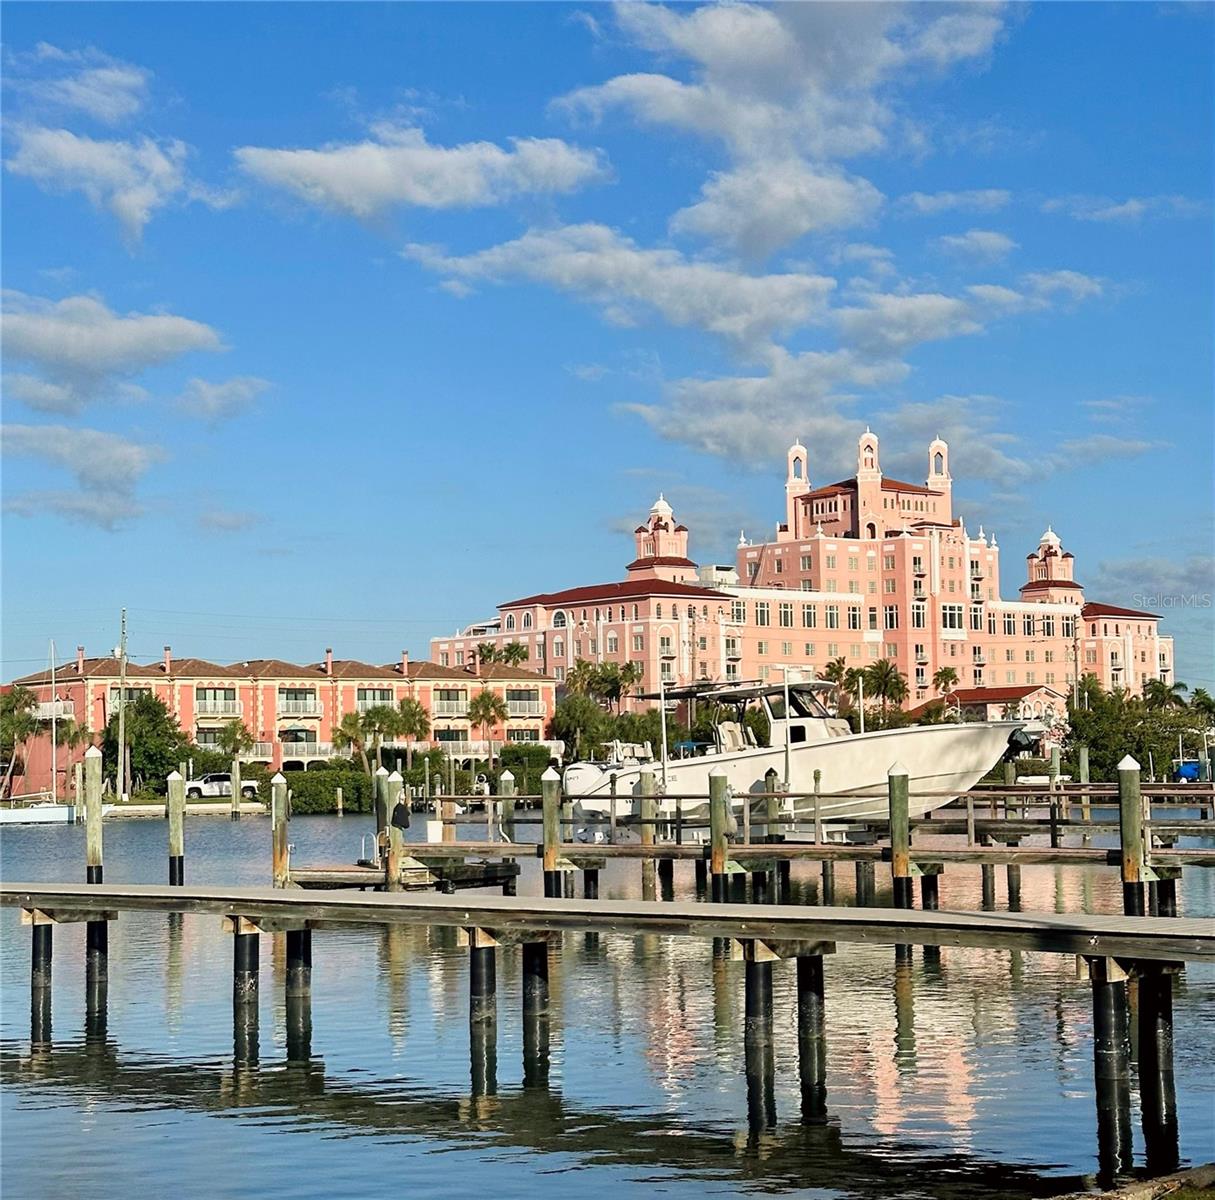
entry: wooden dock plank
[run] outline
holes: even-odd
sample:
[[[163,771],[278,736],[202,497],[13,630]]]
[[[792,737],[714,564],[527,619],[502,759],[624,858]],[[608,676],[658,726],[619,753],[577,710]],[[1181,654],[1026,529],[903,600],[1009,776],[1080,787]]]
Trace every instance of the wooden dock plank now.
[[[40,910],[184,912],[305,919],[309,922],[474,927],[506,931],[583,932],[893,944],[962,946],[1136,959],[1215,961],[1215,921],[1208,919],[1162,918],[1040,913],[984,913],[885,909],[534,898],[341,891],[323,894],[263,887],[204,888],[117,884],[104,885],[0,882],[0,905]]]

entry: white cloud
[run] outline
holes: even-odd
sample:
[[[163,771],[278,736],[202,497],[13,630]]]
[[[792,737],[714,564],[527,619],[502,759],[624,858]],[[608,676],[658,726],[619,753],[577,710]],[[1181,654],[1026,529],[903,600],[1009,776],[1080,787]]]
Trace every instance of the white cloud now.
[[[936,242],[943,250],[982,262],[993,262],[1000,261],[1018,247],[1018,243],[1006,235],[995,231],[972,229],[963,234],[941,236]]]
[[[840,309],[835,313],[843,338],[867,353],[880,357],[897,355],[920,343],[980,332],[983,327],[972,304],[961,298],[935,293],[921,293],[909,295],[877,294],[870,296],[864,306]]]
[[[1175,194],[1125,198],[1120,200],[1097,196],[1075,195],[1049,199],[1042,204],[1043,212],[1063,212],[1078,220],[1114,223],[1120,222],[1133,223],[1152,217],[1198,217],[1207,211],[1205,204]]]
[[[198,378],[191,378],[176,403],[178,408],[189,415],[208,422],[214,425],[235,416],[249,408],[257,398],[271,386],[268,382],[256,377],[240,376],[218,383],[214,383]]]
[[[118,124],[138,114],[146,101],[150,72],[136,65],[115,59],[92,47],[77,51],[67,51],[46,43],[40,43],[33,52],[11,56],[4,82],[28,103],[42,109],[78,112],[106,124]]]
[[[882,194],[867,181],[832,168],[814,168],[800,159],[751,163],[715,175],[703,186],[699,202],[676,213],[670,222],[673,233],[696,234],[729,245],[748,256],[762,257],[810,232],[856,225],[873,217],[881,206]]]
[[[262,518],[259,514],[247,511],[216,509],[208,509],[197,516],[197,524],[205,533],[228,534],[243,532],[256,526],[262,522]]]
[[[530,231],[513,241],[465,256],[450,256],[433,247],[412,245],[404,253],[434,271],[467,282],[521,279],[543,283],[601,305],[608,318],[618,323],[634,323],[645,310],[655,310],[671,325],[703,329],[750,348],[781,332],[792,330],[820,317],[835,281],[825,277],[798,273],[750,275],[705,262],[690,260],[672,249],[645,249],[604,225],[588,224]]]
[[[559,139],[515,138],[509,150],[489,142],[472,142],[450,147],[430,145],[421,129],[380,124],[373,129],[373,137],[358,143],[332,144],[316,149],[279,149],[245,146],[234,151],[240,168],[263,183],[286,190],[315,205],[366,220],[396,206],[442,209],[495,205],[521,193],[567,193],[607,175],[601,153],[571,145]]]
[[[224,348],[218,332],[206,324],[170,314],[117,314],[95,297],[80,294],[55,302],[12,291],[4,293],[0,327],[0,344],[6,359],[35,366],[47,386],[39,392],[25,375],[16,395],[30,404],[30,397],[43,402],[33,406],[63,412],[78,411],[91,399],[116,386],[123,379],[192,351],[216,351]]]
[[[111,528],[142,513],[142,507],[134,496],[134,489],[147,470],[166,457],[160,447],[136,442],[108,432],[55,425],[5,424],[0,431],[0,447],[5,455],[33,458],[72,474],[80,490],[40,489],[14,495],[5,501],[5,510],[26,517],[52,512],[75,521]]]
[[[109,210],[120,223],[128,241],[137,242],[154,212],[181,194],[186,194],[187,184],[185,166],[188,150],[184,143],[176,140],[156,141],[146,136],[131,140],[97,140],[65,130],[38,126],[18,126],[14,131],[17,149],[6,161],[7,170],[31,180],[50,193],[80,191],[96,208]]]
[[[1100,279],[1070,270],[1055,270],[1057,271],[1028,273],[1023,278],[1023,282],[1038,296],[1048,299],[1060,296],[1076,302],[1100,296],[1104,293],[1104,284]]]
[[[977,189],[960,191],[945,191],[933,193],[913,192],[899,198],[898,206],[905,211],[920,215],[934,215],[948,211],[995,211],[1007,205],[1011,199],[1011,192],[1001,189]]]
[[[6,373],[1,381],[6,399],[17,401],[36,411],[59,413],[73,413],[79,410],[80,404],[72,388],[60,384],[56,384],[25,373]]]

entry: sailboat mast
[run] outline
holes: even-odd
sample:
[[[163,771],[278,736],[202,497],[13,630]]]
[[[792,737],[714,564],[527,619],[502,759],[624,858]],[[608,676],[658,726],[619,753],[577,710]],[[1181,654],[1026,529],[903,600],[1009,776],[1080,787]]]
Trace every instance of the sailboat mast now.
[[[57,708],[56,681],[56,656],[54,639],[50,640],[51,706],[51,767],[52,789],[52,802],[57,804]]]
[[[118,796],[120,802],[126,799],[127,791],[125,720],[126,667],[127,663],[126,611],[124,607],[121,611],[121,622],[119,656],[118,721],[118,759],[116,776]]]

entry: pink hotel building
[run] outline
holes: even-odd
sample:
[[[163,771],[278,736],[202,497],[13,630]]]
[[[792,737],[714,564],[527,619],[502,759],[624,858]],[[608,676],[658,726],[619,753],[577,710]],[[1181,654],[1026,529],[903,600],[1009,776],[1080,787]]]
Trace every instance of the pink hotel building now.
[[[431,658],[456,669],[471,661],[476,644],[520,642],[528,649],[528,665],[560,682],[576,660],[642,664],[642,691],[656,691],[660,675],[670,683],[780,679],[785,666],[819,675],[833,658],[858,668],[883,657],[892,661],[908,680],[910,707],[934,698],[933,673],[950,666],[969,697],[987,688],[1068,691],[1078,671],[1096,676],[1104,686],[1140,690],[1147,679],[1173,677],[1173,639],[1159,634],[1158,615],[1087,600],[1074,575],[1074,559],[1049,527],[1026,560],[1026,577],[1015,600],[1001,597],[999,549],[994,533],[972,535],[953,513],[948,445],[938,438],[929,445],[924,485],[889,478],[880,471],[878,437],[868,430],[859,439],[856,475],[818,488],[810,485],[807,450],[798,442],[788,452],[784,519],[770,542],[739,541],[735,567],[697,566],[688,556],[688,532],[661,495],[635,534],[636,553],[622,581],[532,595],[500,605],[498,616],[447,638],[432,639]]]

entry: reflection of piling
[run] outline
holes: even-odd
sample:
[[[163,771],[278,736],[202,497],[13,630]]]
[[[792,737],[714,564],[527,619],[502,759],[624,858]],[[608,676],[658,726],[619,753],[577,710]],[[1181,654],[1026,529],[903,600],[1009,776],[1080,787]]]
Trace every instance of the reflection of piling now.
[[[981,866],[981,906],[984,911],[995,911],[995,865],[984,862]],[[990,837],[984,836],[980,838],[981,845],[991,845]]]
[[[797,957],[797,1003],[799,1066],[803,1120],[809,1123],[822,1123],[826,1117],[826,1064],[824,962],[821,953]]]
[[[237,1066],[256,1066],[259,1054],[259,979],[260,929],[246,918],[237,916],[230,921],[233,938],[233,1006],[234,1060]]]
[[[1009,862],[1006,866],[1006,876],[1008,899],[1008,908],[1010,912],[1021,912],[1021,864]]]
[[[497,1089],[496,1065],[496,940],[483,929],[469,929],[469,983],[470,1067],[472,1091],[474,1096],[494,1095]]]
[[[182,775],[175,771],[170,774],[167,779],[168,851],[168,881],[171,886],[184,886],[184,832],[185,782]]]
[[[1099,1185],[1110,1188],[1116,1179],[1132,1167],[1133,1151],[1130,1111],[1130,1077],[1126,975],[1114,960],[1102,957],[1088,959],[1092,988],[1094,1069],[1098,1131]]]
[[[1143,853],[1143,819],[1139,764],[1128,754],[1118,765],[1119,820],[1124,913],[1129,916],[1144,916],[1144,895],[1142,879]]]
[[[543,859],[544,896],[550,898],[560,897],[563,890],[558,862],[560,839],[560,775],[550,766],[541,777]]]
[[[749,1123],[753,1130],[769,1128],[776,1124],[774,1075],[772,972],[773,953],[762,943],[747,939],[742,943],[745,970],[744,987],[744,1043]]]
[[[285,985],[287,1056],[289,1062],[305,1062],[311,1058],[311,1037],[312,1029],[311,1006],[312,932],[305,928],[288,930],[286,934],[286,976]]]
[[[94,746],[85,751],[86,883],[103,884],[102,803],[101,791],[102,757],[101,750]],[[108,926],[105,920],[86,922],[86,984],[94,986],[108,978]]]
[[[503,835],[506,840],[511,842],[515,841],[516,828],[515,823],[515,780],[512,772],[504,769],[499,778],[499,797],[501,809],[501,826]]]
[[[1149,1175],[1166,1174],[1176,1169],[1179,1161],[1178,1125],[1173,1062],[1172,974],[1167,964],[1140,962],[1139,967],[1138,1043],[1139,1049],[1138,1073],[1146,1159]]]
[[[875,865],[872,860],[857,860],[855,864],[856,886],[856,905],[860,907],[873,907],[876,898]]]
[[[548,951],[548,941],[522,943],[522,1005],[523,1081],[525,1087],[547,1088],[549,1075],[549,1025],[550,997]]]
[[[638,777],[640,825],[640,841],[642,846],[653,846],[655,839],[656,799],[656,778],[651,766],[642,766]],[[641,868],[642,888],[642,899],[653,901],[656,897],[656,865],[653,858],[642,858]]]
[[[32,930],[31,975],[31,1042],[34,1047],[50,1045],[51,1037],[51,1000],[53,933],[53,926],[49,921],[39,922],[35,914]]]

